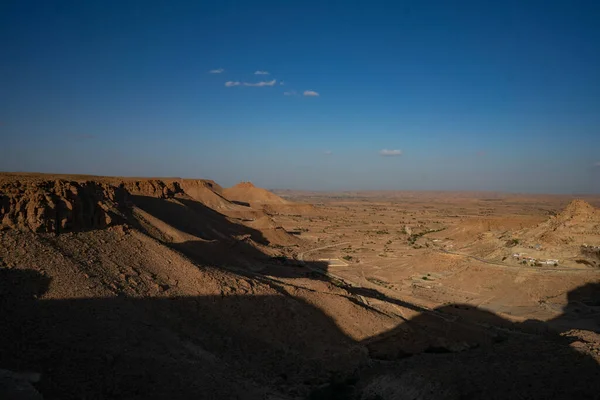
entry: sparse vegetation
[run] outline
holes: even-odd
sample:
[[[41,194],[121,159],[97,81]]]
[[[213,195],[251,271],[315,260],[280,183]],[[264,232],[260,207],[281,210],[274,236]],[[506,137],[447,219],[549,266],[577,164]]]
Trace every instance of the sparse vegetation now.
[[[343,281],[333,278],[330,278],[330,282],[335,286],[341,288],[343,288],[347,286]]]
[[[512,238],[514,239],[511,239],[506,242],[506,246],[509,247],[513,247],[519,244],[520,242],[520,240],[516,238]]]
[[[392,287],[392,285],[388,282],[372,277],[366,277],[366,280],[377,285],[387,288],[391,289]]]
[[[427,234],[439,232],[444,230],[447,228],[441,228],[439,229],[432,229],[424,231],[419,233],[415,233],[409,236],[408,241],[410,244],[414,244],[418,238],[419,238]]]

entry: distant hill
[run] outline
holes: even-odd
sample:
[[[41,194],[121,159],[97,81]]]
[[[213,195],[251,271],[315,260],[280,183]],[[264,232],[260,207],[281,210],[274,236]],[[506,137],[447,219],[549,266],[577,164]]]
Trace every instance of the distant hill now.
[[[573,200],[563,211],[554,216],[552,216],[546,221],[533,228],[527,229],[520,232],[520,237],[527,242],[538,243],[544,245],[574,245],[579,246],[585,244],[600,244],[600,211],[583,200]]]
[[[265,189],[257,187],[250,182],[242,182],[230,188],[224,189],[223,193],[226,198],[238,204],[248,205],[254,208],[263,210],[271,214],[282,213],[293,213],[302,214],[314,212],[315,210],[313,206],[309,204],[291,202]]]
[[[286,204],[289,202],[265,189],[257,187],[250,182],[241,182],[230,188],[224,189],[223,194],[224,192],[225,197],[232,201],[251,204],[249,205],[272,204]]]

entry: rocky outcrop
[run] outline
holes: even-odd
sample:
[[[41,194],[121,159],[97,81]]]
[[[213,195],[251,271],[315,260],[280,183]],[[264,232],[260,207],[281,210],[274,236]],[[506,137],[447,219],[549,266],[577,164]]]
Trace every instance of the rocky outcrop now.
[[[229,201],[222,197],[222,187],[213,181],[200,179],[145,179],[141,180],[131,179],[125,179],[120,181],[110,181],[116,185],[120,185],[133,195],[139,195],[160,198],[172,198],[179,194],[185,193],[193,198],[198,197],[198,201],[202,201],[208,194],[216,198],[220,198],[224,203]]]
[[[262,211],[235,204],[220,194],[221,187],[212,181],[185,179],[141,179],[98,177],[90,180],[79,180],[64,178],[26,177],[18,178],[8,177],[0,180],[0,229],[14,229],[45,233],[61,233],[91,230],[124,223],[135,225],[141,222],[127,210],[134,207],[133,213],[142,211],[157,215],[162,222],[171,221],[179,230],[204,232],[202,237],[215,235],[214,239],[233,237],[239,233],[253,230],[255,240],[259,242],[286,245],[298,244],[300,240],[279,227]]]
[[[112,220],[110,209],[126,201],[127,194],[123,189],[108,184],[91,181],[79,182],[59,179],[55,180],[23,181],[18,180],[5,182],[0,185],[0,228],[8,228],[30,230],[36,232],[65,232],[101,228],[111,224]]]
[[[531,231],[531,236],[540,242],[545,243],[560,243],[565,244],[574,243],[578,244],[585,243],[600,236],[600,211],[595,208],[583,200],[574,200],[561,212],[558,215],[554,216]]]
[[[134,195],[139,195],[160,198],[173,198],[176,194],[184,192],[178,181],[171,180],[145,179],[143,180],[123,180],[120,184],[120,186],[126,189],[130,193]]]

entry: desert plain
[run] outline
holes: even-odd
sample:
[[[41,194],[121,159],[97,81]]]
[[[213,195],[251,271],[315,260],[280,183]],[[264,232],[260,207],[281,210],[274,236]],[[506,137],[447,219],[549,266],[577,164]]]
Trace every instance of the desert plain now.
[[[227,189],[208,179],[137,178],[5,173],[0,175],[0,370],[0,391],[51,399],[211,398],[270,399],[330,399],[598,398],[600,381],[600,196],[540,195],[479,192],[310,192],[262,189],[246,181]]]

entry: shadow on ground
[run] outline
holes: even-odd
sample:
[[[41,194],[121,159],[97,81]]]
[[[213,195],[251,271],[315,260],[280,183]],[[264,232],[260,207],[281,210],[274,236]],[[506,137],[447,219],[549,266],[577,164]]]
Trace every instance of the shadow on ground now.
[[[233,269],[238,273],[246,273],[253,277],[257,271],[280,278],[305,278],[329,280],[326,276],[313,271],[327,272],[327,262],[310,261],[310,269],[301,263],[288,257],[267,255],[256,246],[267,246],[272,245],[260,230],[249,227],[210,208],[199,202],[182,197],[175,197],[171,199],[162,199],[146,196],[130,196],[134,204],[146,213],[181,232],[198,237],[200,239],[175,242],[161,234],[149,231],[129,210],[127,221],[137,229],[159,240],[165,245],[185,255],[196,263]]]
[[[420,313],[387,332],[363,341],[354,341],[317,307],[285,292],[285,296],[228,296],[139,298],[125,297],[49,300],[40,298],[48,289],[51,279],[33,270],[0,268],[0,369],[41,372],[43,377],[36,386],[46,399],[165,399],[215,398],[271,399],[289,397],[356,399],[596,398],[600,392],[600,370],[596,360],[571,346],[575,338],[554,334],[548,325],[560,326],[562,331],[579,327],[582,315],[592,318],[600,301],[600,284],[587,285],[571,292],[564,314],[547,324],[537,321],[516,324],[490,312],[467,305],[454,304],[430,310],[389,297],[373,289],[349,287],[329,279],[325,262],[299,263],[286,257],[273,258],[255,246],[270,244],[261,232],[238,223],[198,202],[184,198],[164,199],[142,196],[130,196],[137,207],[171,227],[199,239],[176,243],[160,233],[149,232],[130,210],[123,211],[128,223],[197,262],[222,268],[257,279],[278,278],[308,278],[331,282],[347,290],[349,300],[361,297],[383,300]]]
[[[49,279],[32,270],[0,269],[0,368],[16,371],[38,371],[44,375],[37,387],[46,399],[218,398],[268,398],[267,388],[289,394],[302,394],[300,387],[320,387],[311,394],[312,398],[394,398],[435,399],[488,398],[596,398],[600,388],[600,376],[597,361],[569,346],[570,340],[551,333],[531,334],[492,313],[469,306],[451,305],[418,316],[379,336],[363,342],[356,342],[343,333],[331,319],[317,308],[296,298],[273,296],[225,296],[133,299],[124,297],[59,300],[38,300],[48,287]],[[446,315],[449,308],[463,312],[453,320],[439,317],[437,313]]]

